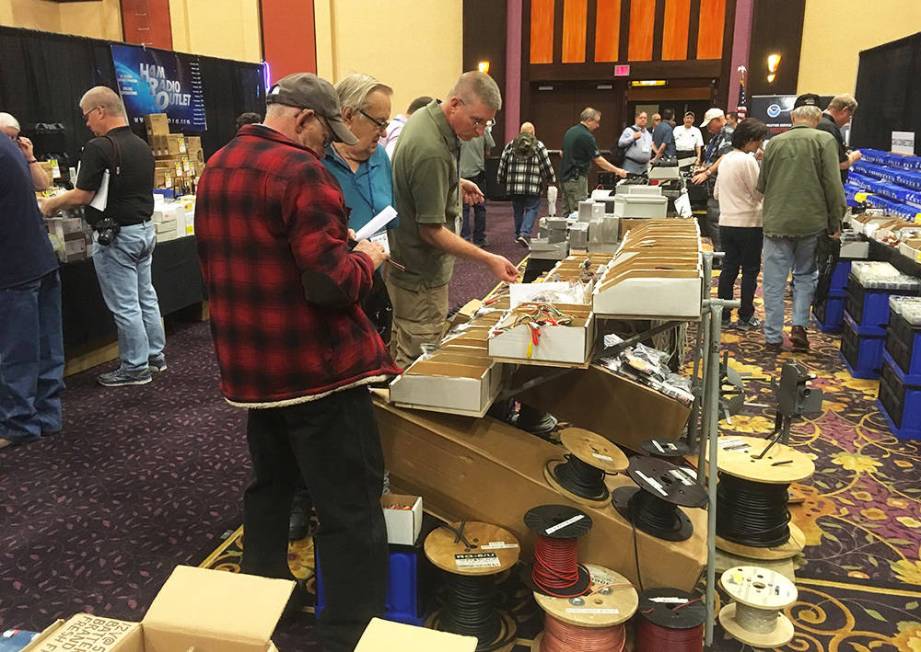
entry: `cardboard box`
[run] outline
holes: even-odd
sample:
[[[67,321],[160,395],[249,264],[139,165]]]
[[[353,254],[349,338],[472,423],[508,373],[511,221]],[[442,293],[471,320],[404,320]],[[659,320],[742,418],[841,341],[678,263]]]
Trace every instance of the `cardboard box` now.
[[[537,346],[532,344],[532,328],[527,324],[513,325],[519,317],[522,311],[529,312],[536,308],[535,304],[525,303],[505,313],[490,335],[488,342],[488,352],[490,357],[503,361],[530,364],[552,363],[566,365],[585,365],[590,361],[595,339],[595,318],[588,306],[569,304],[556,304],[555,307],[572,318],[571,325],[557,325],[547,324],[539,328],[539,338]]]
[[[148,137],[153,136],[164,136],[169,134],[169,126],[167,113],[158,113],[156,114],[149,114],[145,116],[145,127]]]
[[[899,252],[913,261],[917,262],[921,262],[921,239],[910,239],[899,243]]]
[[[358,643],[354,652],[474,652],[478,643],[476,638],[456,635],[445,632],[373,618]]]
[[[528,404],[537,406],[553,414],[558,418],[602,435],[617,444],[635,451],[641,451],[641,443],[655,434],[656,438],[674,441],[681,436],[690,414],[690,407],[647,386],[616,374],[599,365],[592,365],[586,370],[572,371],[528,390],[517,398]],[[511,382],[517,387],[543,373],[539,368],[521,366]]]
[[[421,531],[423,514],[422,498],[418,496],[411,496],[396,494],[385,494],[381,499],[388,535],[388,543],[393,544],[410,546],[414,545]]]
[[[178,230],[178,223],[176,218],[171,216],[167,218],[165,217],[158,221],[154,222],[156,233],[159,234],[165,232]]]
[[[553,490],[544,479],[544,468],[549,460],[562,458],[561,448],[493,418],[472,419],[443,414],[405,410],[388,403],[378,395],[373,401],[387,465],[394,485],[406,492],[424,496],[426,511],[446,520],[478,520],[502,526],[516,535],[522,545],[524,559],[533,553],[534,535],[523,523],[524,514],[532,507],[544,504],[563,504],[578,507],[592,517],[593,529],[580,540],[579,558],[616,570],[638,586],[637,565],[633,542],[634,528],[609,505],[602,509],[580,506]],[[691,538],[682,542],[670,542],[636,531],[640,570],[644,587],[675,587],[685,590],[693,589],[706,563],[706,511],[701,509],[685,509],[695,529]],[[625,475],[609,477],[609,486],[633,486]],[[576,406],[586,412],[585,405],[598,406],[600,402],[587,397]]]
[[[198,652],[278,652],[270,637],[293,589],[294,582],[184,566],[177,566],[154,600],[141,623],[104,618],[89,614],[77,614],[65,622],[59,621],[45,631],[22,652],[59,652],[65,650],[92,650],[96,652],[165,652],[194,650]]]

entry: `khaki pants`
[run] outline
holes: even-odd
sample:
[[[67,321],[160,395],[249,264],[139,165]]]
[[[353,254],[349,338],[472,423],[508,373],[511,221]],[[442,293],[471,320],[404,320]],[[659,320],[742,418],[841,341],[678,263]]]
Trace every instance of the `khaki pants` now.
[[[398,366],[405,368],[422,354],[422,344],[437,344],[444,335],[446,327],[446,319],[449,307],[448,284],[433,288],[423,288],[417,291],[407,290],[388,281],[387,286],[393,308],[393,319],[390,343],[390,352]]]
[[[586,176],[580,176],[561,183],[563,195],[563,208],[564,212],[562,216],[567,216],[572,212],[578,210],[578,203],[588,198],[589,194]]]

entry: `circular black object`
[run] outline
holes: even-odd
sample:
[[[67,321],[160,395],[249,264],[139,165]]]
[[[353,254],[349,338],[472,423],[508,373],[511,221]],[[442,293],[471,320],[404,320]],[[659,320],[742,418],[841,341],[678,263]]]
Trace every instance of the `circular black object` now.
[[[685,541],[693,535],[693,525],[690,520],[678,507],[657,498],[636,487],[620,487],[613,492],[613,505],[619,514],[639,529],[657,538],[672,541]]]
[[[592,526],[592,518],[580,510],[566,505],[542,505],[531,509],[525,514],[524,521],[526,526],[535,531],[538,535],[556,539],[563,539],[578,538],[589,532]],[[559,524],[570,522],[564,527],[558,528]]]
[[[633,457],[630,462],[628,473],[637,485],[654,496],[666,502],[686,507],[703,507],[707,505],[708,495],[704,487],[697,483],[696,477],[689,472],[665,460],[648,457]]]
[[[549,470],[558,484],[577,496],[587,499],[605,501],[609,496],[608,490],[604,483],[605,471],[591,466],[572,454],[567,454],[565,462]]]
[[[656,588],[643,591],[640,595],[637,613],[650,622],[665,629],[690,629],[702,625],[706,619],[706,606],[701,596],[672,588]]]
[[[664,440],[650,439],[642,441],[641,449],[646,453],[654,457],[668,459],[673,458],[682,457],[689,452],[689,446],[681,440],[672,442]]]
[[[717,489],[717,517],[716,530],[718,535],[727,540],[747,546],[761,548],[780,546],[786,543],[790,537],[789,523],[791,518],[788,507],[788,485],[762,483],[743,479],[721,472]]]

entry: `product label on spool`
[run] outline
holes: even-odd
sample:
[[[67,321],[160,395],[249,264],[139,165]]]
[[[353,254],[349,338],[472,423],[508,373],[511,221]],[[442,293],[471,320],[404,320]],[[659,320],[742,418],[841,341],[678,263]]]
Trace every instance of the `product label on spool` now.
[[[636,471],[636,475],[642,478],[646,483],[659,492],[662,496],[668,496],[668,494],[663,488],[661,484],[656,480],[650,477],[639,471]]]
[[[724,439],[719,442],[719,447],[723,449],[744,449],[749,448],[749,444],[738,439]]]
[[[593,453],[593,457],[594,457],[603,461],[610,462],[614,462],[613,458],[607,455],[602,454],[598,453]]]
[[[486,553],[471,553],[455,554],[455,565],[459,568],[496,568],[502,566],[496,554],[492,552]]]
[[[695,484],[693,477],[689,477],[686,470],[679,468],[670,470],[670,474],[674,477],[678,479],[683,485],[687,486],[691,486]]]
[[[655,603],[668,604],[686,604],[689,600],[685,598],[675,597],[654,597],[649,599]]]
[[[575,523],[585,518],[585,514],[579,514],[558,524],[548,528],[545,530],[545,534],[550,535]]]
[[[570,607],[566,609],[566,613],[577,614],[587,614],[610,615],[615,615],[619,614],[619,610],[615,608],[601,608],[579,607]]]
[[[519,543],[509,543],[502,541],[492,541],[480,546],[481,549],[491,550],[494,549],[515,549],[519,548]]]

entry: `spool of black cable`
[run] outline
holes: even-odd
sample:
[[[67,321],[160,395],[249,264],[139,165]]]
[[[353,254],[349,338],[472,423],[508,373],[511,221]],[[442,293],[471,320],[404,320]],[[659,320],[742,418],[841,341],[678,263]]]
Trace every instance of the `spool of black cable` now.
[[[687,540],[693,533],[693,524],[679,507],[704,507],[707,503],[707,491],[697,483],[694,473],[663,460],[647,457],[633,457],[630,462],[628,473],[638,487],[620,487],[614,491],[613,504],[618,513],[640,530],[658,538],[673,541]]]
[[[605,507],[611,495],[605,484],[605,475],[623,472],[628,466],[628,459],[620,448],[600,435],[580,428],[567,428],[561,434],[561,442],[569,453],[562,459],[550,460],[545,466],[544,473],[549,485],[563,495],[578,503],[599,508]]]
[[[788,506],[788,491],[790,484],[810,477],[814,471],[814,463],[804,454],[786,445],[754,437],[720,437],[718,458],[719,482],[717,490],[716,546],[729,553],[755,559],[775,560],[792,557],[802,550],[806,538],[791,521]]]
[[[429,618],[426,625],[435,629],[478,638],[477,652],[508,651],[513,647],[517,631],[516,623],[508,613],[497,608],[496,576],[512,568],[518,561],[520,549],[516,537],[509,531],[497,526],[478,522],[462,522],[444,526],[433,531],[426,537],[424,548],[427,558],[437,567],[446,572],[446,590],[442,606]]]

